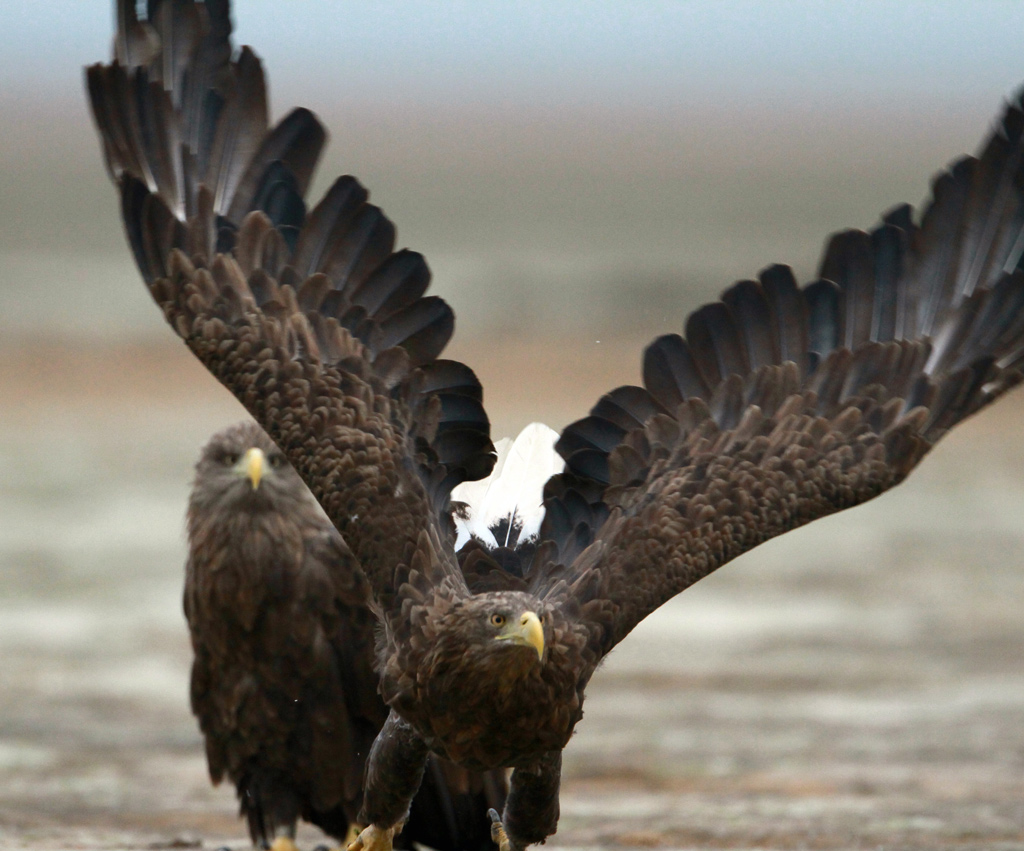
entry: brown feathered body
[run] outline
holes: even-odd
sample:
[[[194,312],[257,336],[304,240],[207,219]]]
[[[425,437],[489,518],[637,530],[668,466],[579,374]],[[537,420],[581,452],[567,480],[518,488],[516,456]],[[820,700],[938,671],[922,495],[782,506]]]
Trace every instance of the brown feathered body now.
[[[486,476],[495,462],[479,381],[466,366],[439,358],[455,325],[449,306],[426,294],[430,274],[419,254],[394,250],[394,228],[354,179],[342,177],[308,213],[303,198],[325,135],[312,113],[298,109],[268,128],[262,67],[247,47],[230,62],[224,3],[153,0],[146,23],[122,0],[115,63],[88,69],[89,91],[111,173],[119,187],[128,240],[149,290],[175,332],[273,437],[344,537],[367,579],[381,627],[378,650],[382,692],[392,710],[371,751],[362,816],[383,836],[403,818],[432,750],[472,766],[514,766],[503,822],[514,848],[543,839],[555,830],[561,750],[581,715],[583,691],[600,660],[652,610],[741,553],[796,526],[870,499],[901,481],[947,431],[1021,381],[1024,358],[1024,113],[1019,98],[1010,103],[977,157],[963,158],[934,180],[933,197],[920,218],[906,205],[894,209],[870,232],[846,231],[829,240],[816,280],[801,288],[787,267],[772,265],[688,317],[684,333],[659,337],[644,352],[643,386],[621,387],[603,396],[587,417],[565,428],[557,445],[567,467],[544,486],[545,519],[527,560],[474,545],[457,555],[449,497],[453,486]],[[542,636],[512,643],[507,623],[535,624],[543,616]]]
[[[389,711],[378,693],[374,668],[374,619],[368,582],[342,539],[290,465],[262,429],[252,422],[234,426],[212,437],[198,461],[187,517],[189,548],[183,601],[195,656],[192,668],[191,705],[203,731],[211,779],[233,781],[254,842],[265,843],[281,832],[291,833],[299,816],[341,839],[362,806],[365,761]],[[486,848],[490,842],[486,809],[504,802],[505,780],[501,772],[484,775],[435,762],[428,770],[399,844],[410,849],[414,841],[450,851]],[[243,459],[254,448],[266,459],[257,486],[246,473]]]
[[[559,609],[523,592],[501,592],[480,597],[434,598],[425,607],[421,630],[388,646],[381,687],[389,704],[415,726],[432,750],[464,765],[488,769],[538,759],[544,754],[564,747],[582,713],[583,692],[589,673],[588,632]],[[510,618],[522,611],[535,611],[544,620],[545,658],[540,665],[530,649],[519,646],[494,646],[489,617],[496,612]]]

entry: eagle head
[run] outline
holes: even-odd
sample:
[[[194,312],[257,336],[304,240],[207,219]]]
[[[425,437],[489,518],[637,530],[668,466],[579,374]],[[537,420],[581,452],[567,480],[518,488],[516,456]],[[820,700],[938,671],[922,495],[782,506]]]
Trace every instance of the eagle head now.
[[[196,466],[196,475],[191,500],[193,509],[257,510],[275,505],[279,510],[302,496],[301,502],[312,502],[298,475],[266,433],[254,422],[243,422],[222,431],[213,436],[204,448]]]
[[[511,765],[516,755],[544,753],[564,746],[578,718],[582,697],[578,671],[582,670],[571,626],[557,606],[524,591],[497,591],[469,595],[435,610],[435,618],[425,611],[409,617],[413,629],[422,624],[422,632],[408,644],[417,653],[391,657],[396,666],[385,672],[382,691],[386,700],[414,726],[434,750],[463,765],[489,768]]]
[[[550,614],[544,602],[529,594],[521,592],[488,592],[469,596],[460,601],[446,615],[438,633],[437,655],[472,665],[486,664],[488,668],[510,672],[514,670],[528,670],[544,663],[546,650],[550,641]]]
[[[543,661],[545,642],[543,622],[544,614],[518,606],[508,606],[502,605],[493,608],[487,620],[488,625],[493,631],[492,642],[504,642],[509,645],[533,648],[537,654],[538,661]]]

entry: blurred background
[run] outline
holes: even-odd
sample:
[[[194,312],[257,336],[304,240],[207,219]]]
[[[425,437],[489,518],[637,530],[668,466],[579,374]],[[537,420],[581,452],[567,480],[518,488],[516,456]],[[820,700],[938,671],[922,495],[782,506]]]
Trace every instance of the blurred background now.
[[[787,262],[807,281],[828,232],[868,226],[897,201],[920,203],[937,168],[977,146],[1003,102],[1024,79],[1024,6],[1018,3],[624,2],[282,2],[236,0],[236,44],[251,43],[265,62],[275,117],[300,103],[319,113],[332,137],[312,195],[341,173],[356,174],[398,227],[399,244],[423,251],[459,322],[451,352],[480,373],[497,437],[539,418],[558,428],[585,412],[607,388],[638,380],[641,347],[730,283],[774,262]],[[643,625],[594,680],[584,724],[568,751],[560,844],[692,847],[1024,847],[1024,529],[1023,401],[1015,396],[953,434],[906,485],[872,504],[775,541],[700,584]],[[108,57],[113,13],[105,0],[32,4],[0,0],[0,715],[0,844],[38,848],[242,842],[230,789],[210,790],[186,694],[190,654],[180,606],[184,506],[195,455],[209,434],[243,414],[176,341],[149,300],[125,248],[117,207],[85,104],[81,68]]]

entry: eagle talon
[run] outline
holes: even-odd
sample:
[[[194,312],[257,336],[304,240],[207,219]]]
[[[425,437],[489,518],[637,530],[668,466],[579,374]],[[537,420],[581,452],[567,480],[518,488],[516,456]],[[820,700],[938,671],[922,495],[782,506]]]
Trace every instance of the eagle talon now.
[[[382,829],[373,824],[369,824],[356,838],[352,843],[347,846],[347,851],[392,851],[393,836],[398,832],[398,826]]]
[[[366,825],[361,825],[355,822],[350,823],[344,839],[335,849],[329,849],[329,851],[344,851],[357,840],[364,829]]]
[[[490,831],[492,840],[498,847],[500,851],[519,851],[518,847],[512,844],[502,823],[499,815],[496,810],[492,808],[487,811],[492,823]]]
[[[269,847],[269,851],[298,851],[298,849],[292,838],[283,835],[281,836],[277,836]]]

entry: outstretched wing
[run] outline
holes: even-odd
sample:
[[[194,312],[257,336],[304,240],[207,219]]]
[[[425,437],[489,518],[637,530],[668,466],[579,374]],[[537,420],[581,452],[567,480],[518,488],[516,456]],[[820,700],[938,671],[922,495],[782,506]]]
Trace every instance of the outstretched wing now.
[[[460,586],[446,504],[453,485],[488,474],[494,459],[479,381],[464,364],[438,359],[453,330],[453,312],[440,298],[424,296],[430,276],[423,258],[413,251],[393,251],[395,229],[353,177],[341,177],[308,214],[303,199],[326,134],[310,111],[297,109],[269,129],[265,82],[258,58],[246,47],[232,60],[226,1],[150,0],[146,20],[139,20],[133,0],[120,0],[114,63],[87,69],[89,95],[112,177],[119,184],[126,232],[140,270],[169,323],[213,374],[238,397],[287,455],[343,535],[371,581],[378,602],[387,610],[397,583],[413,569]]]
[[[830,238],[821,262],[820,279],[800,290],[788,267],[770,266],[754,281],[741,281],[687,319],[685,336],[658,337],[644,352],[643,387],[621,387],[602,397],[589,416],[565,428],[557,446],[568,469],[548,482],[544,534],[559,550],[542,552],[533,580],[543,591],[575,596],[593,627],[600,654],[608,651],[651,611],[723,564],[768,539],[837,510],[865,502],[901,481],[947,430],[1019,382],[1024,354],[1024,194],[1024,117],[1019,99],[1008,108],[978,158],[964,158],[934,180],[932,201],[918,225],[905,205],[890,212],[873,232],[845,231]]]

